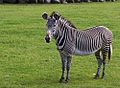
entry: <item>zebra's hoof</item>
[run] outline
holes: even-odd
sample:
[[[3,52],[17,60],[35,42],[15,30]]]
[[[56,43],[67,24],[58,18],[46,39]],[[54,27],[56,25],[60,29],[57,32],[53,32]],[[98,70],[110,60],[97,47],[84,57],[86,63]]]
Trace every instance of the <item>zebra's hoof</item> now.
[[[103,77],[102,75],[101,79],[105,79],[104,75]]]
[[[59,81],[59,83],[64,83],[65,81],[65,80],[61,78]]]
[[[101,77],[101,79],[105,79],[105,73],[103,73]]]
[[[98,79],[99,77],[99,75],[95,75],[93,79]]]
[[[71,79],[67,79],[66,78],[65,83],[69,83],[67,82]]]

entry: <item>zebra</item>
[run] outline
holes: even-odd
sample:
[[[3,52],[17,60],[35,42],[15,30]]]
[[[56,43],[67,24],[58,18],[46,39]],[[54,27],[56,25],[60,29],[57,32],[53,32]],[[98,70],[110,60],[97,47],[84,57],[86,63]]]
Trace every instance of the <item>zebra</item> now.
[[[98,64],[97,71],[94,77],[94,79],[98,79],[100,76],[100,70],[102,65],[103,65],[102,74],[101,78],[103,79],[105,75],[106,57],[108,54],[108,60],[109,62],[112,54],[112,33],[107,27],[103,26],[97,26],[93,27],[83,30],[79,30],[76,28],[72,27],[68,24],[67,20],[63,19],[62,18],[61,16],[55,13],[54,13],[52,17],[47,14],[48,13],[43,13],[42,18],[43,16],[43,19],[47,20],[47,25],[46,23],[47,29],[47,31],[45,39],[48,44],[51,41],[52,35],[56,41],[57,50],[59,51],[61,57],[62,67],[62,74],[60,79],[59,82],[68,82],[70,79],[70,71],[72,56],[75,55],[85,55],[92,54],[94,53],[96,57]],[[65,77],[65,68],[67,71],[66,79]]]

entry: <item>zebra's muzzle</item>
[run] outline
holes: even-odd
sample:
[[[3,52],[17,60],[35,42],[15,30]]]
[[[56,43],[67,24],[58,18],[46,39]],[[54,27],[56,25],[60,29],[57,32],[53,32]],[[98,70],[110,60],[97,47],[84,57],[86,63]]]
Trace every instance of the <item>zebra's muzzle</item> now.
[[[50,39],[49,35],[46,35],[45,37],[46,43],[50,43]]]

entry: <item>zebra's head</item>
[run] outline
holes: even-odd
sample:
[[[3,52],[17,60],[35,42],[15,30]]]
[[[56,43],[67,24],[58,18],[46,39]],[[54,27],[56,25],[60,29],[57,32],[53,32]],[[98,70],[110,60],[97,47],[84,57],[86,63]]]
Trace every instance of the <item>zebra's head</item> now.
[[[42,18],[43,16],[43,19],[47,20],[47,25],[46,23],[47,28],[47,32],[45,38],[45,39],[48,44],[51,40],[52,36],[54,36],[56,32],[57,27],[56,29],[57,25],[57,21],[59,18],[60,17],[56,14],[54,14],[54,17],[48,16],[48,14],[47,13],[43,13]]]

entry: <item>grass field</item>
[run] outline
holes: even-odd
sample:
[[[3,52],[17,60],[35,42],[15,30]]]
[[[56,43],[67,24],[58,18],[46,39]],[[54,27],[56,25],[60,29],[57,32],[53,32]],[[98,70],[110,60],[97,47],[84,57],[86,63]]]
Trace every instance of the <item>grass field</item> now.
[[[120,86],[120,3],[118,2],[110,2],[108,3],[91,3],[69,4],[36,4],[38,5],[32,4],[18,4],[20,5],[6,4],[0,5],[0,88],[119,88]],[[103,25],[108,27],[113,33],[113,53],[111,61],[109,64],[107,63],[106,73],[106,77],[104,80],[100,79],[96,80],[93,80],[93,73],[95,73],[97,69],[97,62],[94,55],[84,56],[73,56],[71,70],[71,79],[69,83],[68,84],[60,83],[58,81],[61,75],[61,65],[59,53],[57,52],[54,38],[53,40],[50,44],[46,44],[44,40],[45,32],[46,34],[45,27],[46,21],[41,18],[41,16],[43,12],[48,12],[49,14],[53,11],[57,11],[61,13],[62,15],[68,19],[79,28],[81,29],[81,30],[92,26],[99,25]]]

